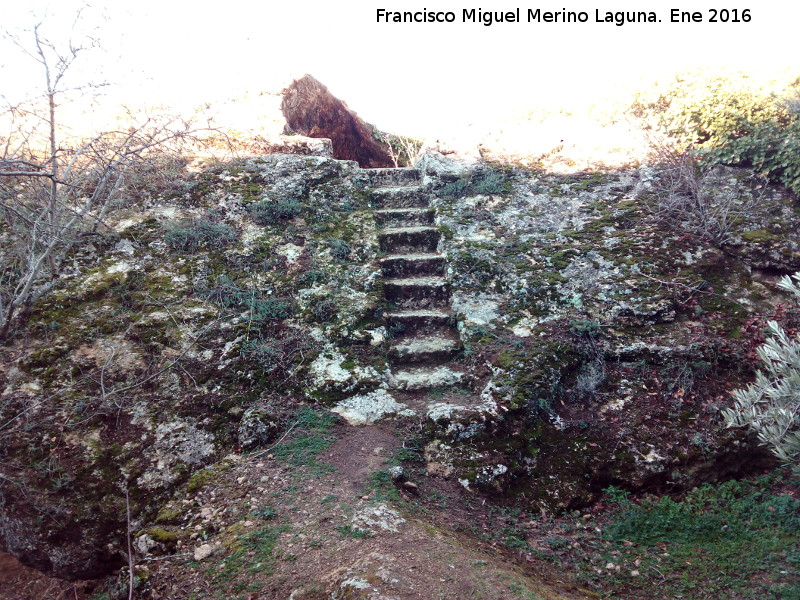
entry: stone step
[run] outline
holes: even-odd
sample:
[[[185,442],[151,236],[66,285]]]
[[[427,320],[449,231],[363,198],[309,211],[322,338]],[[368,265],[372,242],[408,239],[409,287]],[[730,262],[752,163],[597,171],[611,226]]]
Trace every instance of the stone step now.
[[[457,384],[464,378],[465,373],[450,366],[441,365],[435,366],[411,367],[389,373],[388,384],[393,389],[411,391],[450,386]]]
[[[416,226],[385,229],[378,234],[381,251],[398,254],[403,253],[422,253],[435,251],[441,238],[441,233],[438,228],[429,226]]]
[[[419,170],[414,168],[377,168],[373,169],[363,169],[364,173],[368,176],[371,187],[398,187],[414,185],[418,185],[421,179],[421,174]]]
[[[423,277],[395,278],[388,278],[384,280],[384,292],[386,300],[400,310],[409,309],[448,308],[450,301],[450,292],[449,285],[444,278],[435,276],[425,276]]]
[[[435,213],[434,209],[425,207],[413,207],[411,208],[398,208],[378,209],[374,211],[375,219],[379,227],[385,228],[433,224]]]
[[[442,254],[434,253],[412,253],[410,254],[393,254],[386,256],[379,260],[384,276],[389,277],[405,277],[413,275],[444,275],[445,259]]]
[[[427,207],[429,204],[429,194],[426,190],[419,186],[411,187],[387,187],[374,189],[371,194],[372,200],[376,208],[396,208]]]
[[[430,362],[440,360],[449,360],[460,348],[460,342],[456,336],[431,335],[410,337],[392,346],[389,351],[389,356],[395,363],[400,364]]]
[[[445,329],[452,328],[451,321],[452,314],[449,310],[435,309],[408,309],[402,310],[390,311],[386,313],[386,320],[389,326],[400,334],[407,332],[414,332],[423,330],[429,332],[436,329]]]

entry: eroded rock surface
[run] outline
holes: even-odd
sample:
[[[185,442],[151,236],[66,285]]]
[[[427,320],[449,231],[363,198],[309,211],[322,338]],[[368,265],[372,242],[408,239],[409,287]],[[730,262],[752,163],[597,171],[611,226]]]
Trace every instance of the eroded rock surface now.
[[[99,576],[123,564],[126,556],[125,489],[143,554],[173,543],[193,551],[204,544],[197,531],[217,536],[221,555],[229,537],[244,536],[254,519],[271,520],[250,497],[240,523],[216,524],[224,517],[199,490],[233,468],[231,453],[302,441],[316,449],[328,442],[318,422],[330,409],[361,425],[389,416],[412,425],[419,444],[405,450],[427,460],[427,476],[458,481],[467,493],[510,494],[527,508],[557,510],[589,504],[610,484],[633,490],[688,487],[763,464],[766,456],[742,432],[725,429],[719,415],[732,389],[752,376],[753,354],[766,316],[798,321],[774,285],[778,275],[797,269],[800,223],[796,199],[776,187],[757,191],[767,199],[749,218],[736,222],[723,243],[713,244],[659,221],[648,207],[657,195],[658,173],[646,167],[570,175],[470,164],[459,166],[443,155],[422,160],[423,170],[365,171],[353,162],[318,156],[273,155],[211,166],[158,198],[135,199],[109,220],[112,229],[78,249],[50,291],[32,310],[24,330],[0,349],[0,413],[3,429],[0,545],[30,565],[68,578]],[[755,192],[742,171],[724,169],[706,182],[720,194],[744,202]],[[256,487],[268,495],[273,471]],[[290,479],[290,462],[278,475]]]

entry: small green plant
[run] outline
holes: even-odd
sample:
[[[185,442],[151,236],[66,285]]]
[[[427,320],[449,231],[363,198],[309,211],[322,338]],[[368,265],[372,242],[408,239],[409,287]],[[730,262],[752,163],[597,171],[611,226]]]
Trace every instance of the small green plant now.
[[[332,258],[338,262],[344,262],[349,258],[352,250],[348,243],[341,239],[333,238],[328,242],[328,247]]]
[[[165,242],[174,250],[193,253],[200,249],[212,250],[226,247],[234,243],[238,238],[238,232],[230,226],[225,224],[215,223],[207,219],[201,219],[168,226],[165,235]]]
[[[230,554],[219,563],[208,569],[211,580],[221,591],[234,592],[243,592],[252,582],[252,577],[257,574],[268,575],[273,574],[277,558],[275,551],[281,533],[286,531],[290,528],[285,525],[274,526],[268,525],[239,535],[232,545]]]
[[[380,470],[371,474],[367,483],[364,491],[371,494],[375,500],[381,501],[400,502],[402,499],[396,487],[392,481],[389,471]]]
[[[273,507],[269,506],[265,506],[258,509],[254,512],[254,516],[261,519],[266,520],[270,520],[274,519],[277,515],[277,511]]]
[[[394,452],[391,462],[396,463],[402,462],[411,463],[423,463],[424,448],[423,450],[424,443],[422,439],[416,436],[412,436],[404,441],[402,447]]]
[[[276,224],[293,218],[301,214],[302,210],[302,205],[296,198],[280,198],[273,200],[266,200],[257,202],[247,205],[246,209],[248,213],[257,224],[267,226]]]
[[[310,408],[302,408],[297,414],[294,420],[296,424],[292,437],[275,446],[272,451],[274,458],[279,461],[295,466],[304,466],[318,473],[324,473],[329,471],[333,468],[316,460],[318,455],[327,449],[335,440],[331,431],[336,421],[336,417],[325,411],[316,411]]]
[[[323,298],[314,303],[311,308],[311,312],[316,322],[321,323],[328,323],[336,316],[338,305],[332,298]]]
[[[285,302],[275,298],[263,295],[255,290],[244,288],[225,275],[221,275],[217,278],[215,283],[212,287],[198,290],[199,295],[212,301],[224,308],[236,310],[249,313],[249,321],[252,326],[258,327],[268,323],[286,318],[290,313],[290,306]]]
[[[581,320],[574,320],[570,321],[570,332],[576,335],[591,338],[595,338],[600,334],[601,326],[597,321],[579,319]]]
[[[301,275],[298,279],[299,282],[304,285],[312,285],[326,281],[327,275],[322,271],[314,269],[310,269]]]
[[[349,537],[357,539],[361,539],[370,537],[374,537],[375,534],[369,530],[358,529],[348,524],[346,525],[336,526],[335,529],[339,532],[342,537]]]

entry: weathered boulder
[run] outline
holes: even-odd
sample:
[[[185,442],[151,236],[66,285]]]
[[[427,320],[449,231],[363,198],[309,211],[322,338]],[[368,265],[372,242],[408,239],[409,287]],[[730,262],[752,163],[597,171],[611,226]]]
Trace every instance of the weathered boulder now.
[[[328,138],[332,141],[334,158],[355,161],[363,168],[392,167],[394,165],[385,147],[375,139],[373,127],[366,123],[347,107],[346,103],[338,99],[322,84],[310,75],[306,75],[292,82],[283,92],[281,107],[289,128],[295,132],[313,138]]]

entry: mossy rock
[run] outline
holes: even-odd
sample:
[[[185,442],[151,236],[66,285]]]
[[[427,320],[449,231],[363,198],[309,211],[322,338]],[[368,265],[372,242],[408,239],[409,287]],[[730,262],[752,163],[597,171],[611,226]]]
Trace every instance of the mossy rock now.
[[[176,548],[179,538],[175,533],[159,527],[151,527],[136,534],[137,538],[147,535],[154,541],[164,546],[167,550],[171,551]]]

